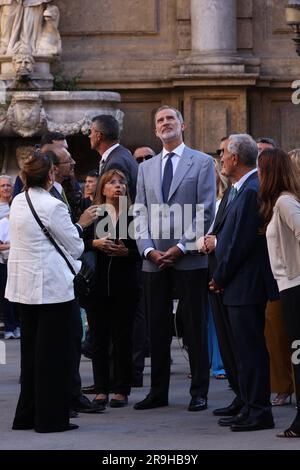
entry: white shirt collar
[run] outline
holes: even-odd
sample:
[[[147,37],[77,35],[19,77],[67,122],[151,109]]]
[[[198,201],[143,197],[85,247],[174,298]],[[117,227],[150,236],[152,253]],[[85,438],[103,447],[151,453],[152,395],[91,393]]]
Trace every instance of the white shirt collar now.
[[[254,169],[246,173],[240,180],[233,184],[234,187],[239,191],[244,183],[250,176],[256,172],[257,172],[257,168]]]
[[[182,143],[174,149],[172,151],[176,156],[181,157],[185,147],[185,145],[186,144]],[[170,152],[163,148],[162,153],[162,159],[164,159]]]
[[[62,194],[62,189],[63,189],[61,184],[59,182],[55,181],[53,184],[53,185],[55,188],[59,193],[60,194]]]
[[[101,161],[102,162],[104,163],[107,159],[111,152],[121,144],[117,143],[115,144],[110,147],[104,152],[102,156]]]

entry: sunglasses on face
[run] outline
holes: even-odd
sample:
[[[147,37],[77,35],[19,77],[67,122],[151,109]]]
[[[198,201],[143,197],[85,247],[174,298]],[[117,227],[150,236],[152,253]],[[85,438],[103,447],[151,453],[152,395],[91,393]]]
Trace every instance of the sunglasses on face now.
[[[136,159],[137,163],[141,163],[153,157],[153,155],[144,155],[146,156],[137,157]]]
[[[222,156],[224,152],[224,149],[218,149],[217,148],[216,153],[218,156]]]

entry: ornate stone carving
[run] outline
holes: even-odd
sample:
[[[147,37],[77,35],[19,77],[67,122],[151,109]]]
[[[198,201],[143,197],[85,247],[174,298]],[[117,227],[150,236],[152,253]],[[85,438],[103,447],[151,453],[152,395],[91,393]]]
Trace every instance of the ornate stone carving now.
[[[12,59],[13,67],[17,77],[21,79],[24,77],[27,77],[31,75],[33,71],[34,65],[35,62],[33,57],[29,54],[15,54]]]
[[[22,54],[20,53],[13,56],[12,61],[13,66],[15,73],[15,78],[11,84],[8,87],[9,90],[29,90],[29,89],[33,90],[38,89],[38,85],[31,79],[33,73],[35,61],[32,55],[28,54]]]
[[[45,126],[46,120],[46,114],[42,106],[42,101],[40,98],[38,93],[26,92],[22,93],[19,93],[13,96],[12,100],[7,113],[7,118],[9,123],[14,131],[15,132],[23,137],[30,137],[36,134]]]
[[[77,122],[67,123],[60,123],[53,121],[49,115],[48,114],[46,118],[47,120],[47,129],[51,132],[60,132],[64,134],[65,135],[73,135],[77,134],[81,132],[85,134],[87,134],[89,129],[91,125],[91,121],[86,114],[84,117],[78,121]]]
[[[60,123],[55,121],[48,115],[46,116],[47,124],[47,129],[51,132],[60,132],[67,136],[68,135],[74,135],[80,133],[80,132],[85,135],[88,135],[90,127],[91,127],[92,121],[91,117],[86,113],[83,118],[75,122],[67,123]],[[124,113],[119,109],[115,111],[110,110],[103,108],[105,109],[101,109],[101,114],[109,114],[113,115],[118,121],[120,125],[120,129],[122,130],[122,128]]]

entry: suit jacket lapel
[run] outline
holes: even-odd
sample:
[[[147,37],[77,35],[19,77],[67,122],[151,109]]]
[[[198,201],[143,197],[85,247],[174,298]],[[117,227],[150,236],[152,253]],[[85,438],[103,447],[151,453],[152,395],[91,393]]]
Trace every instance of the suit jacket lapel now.
[[[168,201],[170,199],[177,189],[184,177],[187,172],[193,164],[193,154],[188,151],[186,147],[185,147],[184,151],[181,157],[180,158],[174,175],[170,189]]]
[[[58,199],[63,202],[65,203],[65,202],[58,190],[54,187],[56,186],[52,186],[52,188],[50,190],[50,194],[57,199]]]
[[[228,187],[225,192],[219,206],[219,208],[216,215],[215,221],[213,227],[212,232],[215,236],[218,233],[220,225],[222,224],[226,211],[226,207],[230,190],[230,187]]]
[[[153,166],[152,170],[153,172],[153,176],[154,190],[157,197],[157,200],[161,203],[163,202],[162,187],[162,177],[161,173],[162,161],[162,153],[160,153],[156,158],[155,156],[152,162],[153,162]],[[148,174],[144,176],[148,177]]]
[[[236,202],[242,193],[245,188],[249,183],[251,181],[255,178],[257,178],[257,172],[254,173],[248,177],[238,192],[236,197],[235,198],[226,208],[222,219],[218,226],[218,230],[219,232],[221,228],[228,213],[231,209],[236,203]]]

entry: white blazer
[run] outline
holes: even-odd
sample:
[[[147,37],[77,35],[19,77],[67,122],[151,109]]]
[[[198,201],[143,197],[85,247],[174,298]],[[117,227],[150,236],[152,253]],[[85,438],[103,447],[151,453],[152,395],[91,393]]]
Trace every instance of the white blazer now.
[[[74,299],[73,276],[65,261],[46,237],[32,214],[25,197],[25,193],[21,193],[13,199],[10,214],[10,251],[8,261],[8,275],[5,296],[9,301],[25,304],[47,304],[67,302]],[[30,188],[29,193],[33,206],[39,217],[63,251],[74,268],[75,272],[80,271],[81,262],[76,260],[84,251],[84,245],[78,234],[76,227],[72,223],[67,207],[64,203],[55,198],[47,191],[41,188]]]

